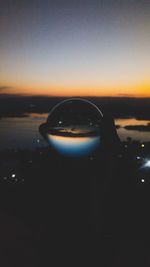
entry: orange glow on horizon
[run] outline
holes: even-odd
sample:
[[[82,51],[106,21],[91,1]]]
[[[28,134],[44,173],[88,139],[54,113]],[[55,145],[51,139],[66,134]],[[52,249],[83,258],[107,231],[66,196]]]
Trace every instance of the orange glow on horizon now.
[[[102,96],[102,97],[106,96],[115,97],[150,97],[150,82],[144,82],[139,84],[130,86],[116,86],[108,87],[92,86],[83,86],[79,87],[69,86],[71,87],[65,86],[52,86],[54,87],[46,86],[41,87],[37,86],[31,86],[33,87],[27,86],[19,86],[14,84],[14,85],[9,87],[7,83],[6,89],[1,91],[1,93],[11,94],[30,95],[52,96],[56,97],[60,97],[64,96],[68,97],[73,96],[89,96],[98,97]]]

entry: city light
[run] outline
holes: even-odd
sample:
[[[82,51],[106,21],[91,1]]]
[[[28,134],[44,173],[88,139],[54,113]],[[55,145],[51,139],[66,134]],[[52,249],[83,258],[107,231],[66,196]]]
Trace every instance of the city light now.
[[[144,167],[146,167],[150,168],[150,160],[147,160],[145,164],[144,163]]]

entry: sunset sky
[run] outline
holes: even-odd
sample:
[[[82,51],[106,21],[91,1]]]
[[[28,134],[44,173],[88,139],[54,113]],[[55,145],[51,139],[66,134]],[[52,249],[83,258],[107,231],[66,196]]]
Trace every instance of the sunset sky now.
[[[150,1],[128,0],[104,0],[55,0],[51,1],[45,0],[0,0],[0,93],[32,94],[59,96],[141,96],[150,97]]]

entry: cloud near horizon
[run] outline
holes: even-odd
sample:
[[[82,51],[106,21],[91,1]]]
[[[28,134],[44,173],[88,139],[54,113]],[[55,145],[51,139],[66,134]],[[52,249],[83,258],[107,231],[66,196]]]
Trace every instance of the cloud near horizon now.
[[[0,86],[0,94],[2,90],[3,92],[4,90],[4,92],[10,89],[12,89],[12,87],[8,86]]]

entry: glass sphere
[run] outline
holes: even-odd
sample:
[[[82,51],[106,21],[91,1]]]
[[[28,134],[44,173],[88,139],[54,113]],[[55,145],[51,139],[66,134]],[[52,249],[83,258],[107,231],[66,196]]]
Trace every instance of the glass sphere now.
[[[103,119],[103,115],[96,105],[95,105],[89,101],[81,99],[77,99],[73,98],[75,99],[71,99],[63,101],[54,107],[51,111],[46,122],[45,133],[46,138],[51,147],[57,152],[65,156],[74,157],[85,156],[90,155],[96,151],[101,144],[101,123]]]

